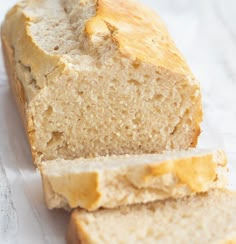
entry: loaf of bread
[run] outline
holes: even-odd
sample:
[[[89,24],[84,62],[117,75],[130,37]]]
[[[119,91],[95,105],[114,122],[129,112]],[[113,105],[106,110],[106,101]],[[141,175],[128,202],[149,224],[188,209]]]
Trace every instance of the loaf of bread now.
[[[92,159],[65,160],[61,159],[44,162],[40,166],[46,202],[49,209],[56,208],[71,208],[80,207],[89,210],[94,210],[100,207],[113,208],[118,206],[139,203],[144,203],[160,199],[173,198],[178,198],[198,192],[205,192],[212,188],[221,188],[225,187],[227,182],[226,177],[227,168],[226,161],[226,156],[222,150],[211,150],[191,149],[191,150],[179,152],[167,152],[163,154],[137,155],[114,156],[106,157],[99,157]]]
[[[24,0],[19,3],[9,11],[3,24],[1,33],[4,54],[11,85],[25,125],[35,163],[58,158],[71,159],[79,157],[90,157],[108,155],[159,153],[165,150],[183,150],[196,145],[200,129],[199,125],[202,119],[201,95],[198,83],[191,72],[184,59],[176,47],[160,18],[151,10],[132,0],[46,0],[42,1]]]
[[[236,194],[228,191],[216,190],[210,192],[189,197],[183,199],[159,201],[153,203],[136,205],[123,207],[113,210],[106,209],[91,213],[81,210],[76,210],[72,213],[67,236],[68,244],[98,244],[106,243],[119,244],[123,243],[148,244],[174,244],[231,244],[236,243]]]

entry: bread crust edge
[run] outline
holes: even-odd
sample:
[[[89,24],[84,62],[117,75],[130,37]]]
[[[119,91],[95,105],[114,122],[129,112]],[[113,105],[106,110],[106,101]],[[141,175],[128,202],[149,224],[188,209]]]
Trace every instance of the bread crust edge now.
[[[28,143],[30,147],[33,160],[34,163],[37,155],[37,153],[33,148],[33,137],[30,132],[34,130],[31,123],[29,122],[31,121],[30,116],[27,110],[27,102],[23,86],[21,82],[17,77],[17,75],[15,69],[14,50],[10,45],[5,36],[3,30],[4,23],[1,27],[1,35],[2,45],[3,55],[5,66],[8,76],[11,92],[13,96],[19,112],[28,140]]]

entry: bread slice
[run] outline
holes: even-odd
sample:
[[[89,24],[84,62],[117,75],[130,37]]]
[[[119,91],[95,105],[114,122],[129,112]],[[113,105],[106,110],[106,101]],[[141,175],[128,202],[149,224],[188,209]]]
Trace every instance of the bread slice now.
[[[156,153],[172,149],[179,150],[195,146],[200,132],[200,124],[202,117],[201,95],[199,85],[182,56],[176,47],[160,18],[151,10],[132,0],[46,0],[42,1],[26,0],[20,2],[9,11],[3,24],[1,33],[6,66],[8,70],[11,86],[23,118],[31,147],[32,153],[36,163],[57,158],[73,159],[79,157],[92,157],[100,155],[110,155]]]
[[[100,207],[113,208],[122,205],[137,203],[145,203],[151,201],[172,197],[177,198],[218,187],[225,187],[226,183],[226,158],[224,152],[220,150],[211,151],[211,150],[192,149],[187,151],[177,152],[167,152],[163,154],[143,155],[133,155],[102,157],[91,159],[77,159],[72,161],[60,159],[43,162],[40,168],[43,184],[46,202],[49,209],[56,208],[71,208],[80,207],[89,210],[94,210]]]
[[[174,244],[214,244],[231,244],[236,243],[236,193],[220,190],[211,190],[210,192],[189,197],[183,199],[158,201],[153,203],[128,206],[113,210],[101,210],[91,213],[81,210],[74,210],[70,220],[67,238],[69,244],[99,244],[106,243],[119,244],[123,243],[148,244]]]

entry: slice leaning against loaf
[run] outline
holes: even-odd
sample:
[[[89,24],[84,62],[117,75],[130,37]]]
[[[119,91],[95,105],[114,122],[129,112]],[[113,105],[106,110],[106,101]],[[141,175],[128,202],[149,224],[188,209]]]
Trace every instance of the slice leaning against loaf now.
[[[43,162],[40,167],[44,190],[45,197],[48,208],[71,208],[80,207],[89,210],[94,210],[100,207],[112,208],[117,206],[138,203],[142,203],[172,197],[177,198],[218,187],[224,187],[226,184],[226,158],[224,152],[221,150],[210,151],[212,150],[191,149],[191,150],[179,152],[167,152],[163,154],[137,155],[132,155],[101,157],[90,159],[65,160],[61,159]]]
[[[81,210],[76,210],[72,213],[67,236],[67,244],[101,244],[106,243],[119,244],[123,243],[148,244],[203,244],[236,244],[236,193],[219,190],[212,190],[207,193],[197,195],[176,200],[172,199],[146,204],[127,206],[112,210],[108,209],[101,210],[91,213]]]
[[[144,7],[137,1],[131,0],[29,0],[21,1],[9,11],[3,24],[1,33],[3,50],[10,83],[24,121],[35,163],[58,158],[71,159],[82,157],[87,158],[96,156],[130,154],[159,153],[166,150],[183,150],[196,145],[200,129],[200,123],[202,119],[201,95],[199,85],[159,17],[151,10]]]

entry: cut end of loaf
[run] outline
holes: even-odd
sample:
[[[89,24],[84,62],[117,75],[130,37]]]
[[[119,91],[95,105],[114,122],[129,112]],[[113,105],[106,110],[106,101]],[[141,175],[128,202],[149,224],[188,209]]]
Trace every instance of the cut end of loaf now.
[[[202,116],[196,117],[200,110],[200,103],[195,96],[195,88],[190,86],[189,89],[184,91],[181,84],[172,90],[166,88],[166,81],[164,77],[157,82],[155,79],[155,74],[150,78],[137,85],[132,83],[144,76],[140,73],[138,79],[128,75],[128,68],[125,74],[121,74],[127,77],[126,83],[121,77],[116,80],[109,80],[112,78],[105,78],[112,75],[103,73],[104,78],[88,77],[81,86],[78,82],[62,81],[67,87],[65,92],[65,85],[53,87],[54,91],[47,92],[46,96],[42,95],[35,99],[33,111],[33,117],[37,127],[35,131],[35,142],[38,154],[44,160],[48,160],[60,157],[67,159],[72,159],[78,157],[90,157],[110,155],[136,154],[151,153],[159,153],[165,150],[170,150],[174,149],[179,150],[188,148],[195,145],[200,131],[199,124]],[[189,97],[189,93],[193,92],[194,100]],[[62,112],[58,111],[58,105],[60,109],[67,112]],[[169,77],[170,84],[173,78]],[[90,79],[96,79],[91,83]]]

